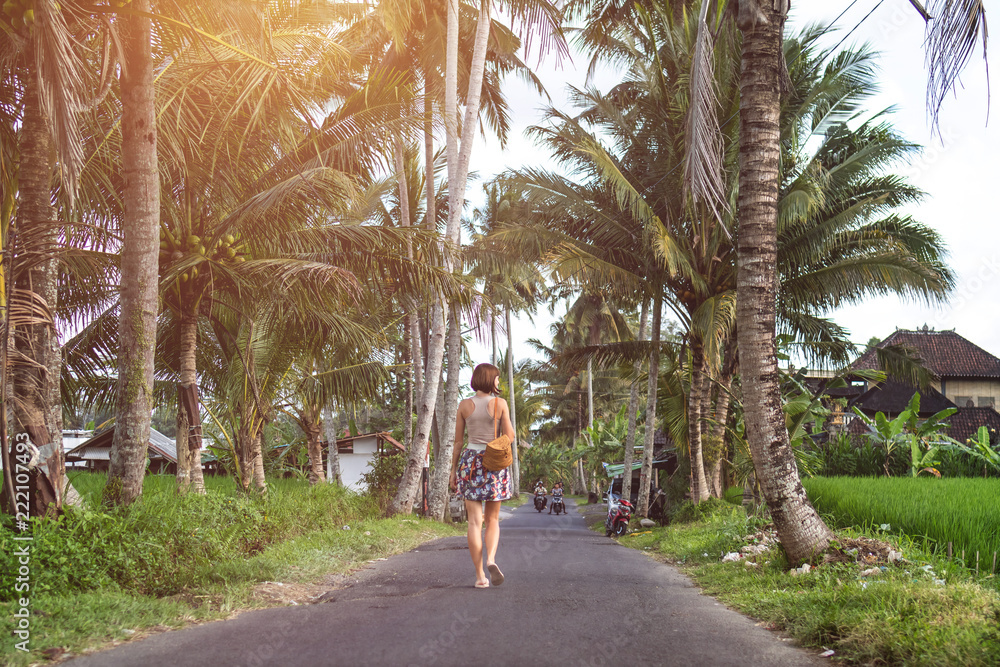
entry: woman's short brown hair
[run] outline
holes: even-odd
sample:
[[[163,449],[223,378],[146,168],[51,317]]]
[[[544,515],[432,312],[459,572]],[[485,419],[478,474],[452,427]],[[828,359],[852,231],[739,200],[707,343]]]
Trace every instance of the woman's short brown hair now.
[[[487,393],[498,393],[496,387],[496,381],[500,373],[497,367],[488,363],[481,363],[474,369],[470,385],[473,390],[480,391]]]

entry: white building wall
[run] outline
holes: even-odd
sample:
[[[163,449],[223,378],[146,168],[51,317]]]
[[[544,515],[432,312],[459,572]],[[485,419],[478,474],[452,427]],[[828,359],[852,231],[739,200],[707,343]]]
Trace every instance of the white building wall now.
[[[353,441],[353,451],[355,455],[360,454],[372,455],[376,453],[378,441],[376,436],[358,438]]]
[[[373,460],[375,454],[369,453],[357,453],[357,440],[355,446],[355,453],[351,454],[339,454],[342,478],[345,487],[358,492],[363,492],[367,490],[367,487],[361,483],[361,475],[370,471],[369,462]]]

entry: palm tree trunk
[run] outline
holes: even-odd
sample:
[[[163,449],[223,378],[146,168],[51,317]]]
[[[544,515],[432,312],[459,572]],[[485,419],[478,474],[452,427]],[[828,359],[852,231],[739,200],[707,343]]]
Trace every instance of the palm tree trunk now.
[[[440,297],[435,300],[429,336],[428,360],[422,390],[418,404],[418,417],[413,446],[407,456],[407,463],[397,493],[389,507],[389,514],[409,514],[412,510],[418,484],[426,458],[430,439],[432,423],[434,419],[443,362],[444,343],[446,336],[444,317],[444,305]]]
[[[338,426],[335,420],[331,402],[325,407],[323,415],[323,423],[328,450],[328,458],[329,482],[335,483],[339,486],[343,486],[342,476],[339,459],[339,453],[337,448],[338,432]]]
[[[453,436],[456,426],[459,389],[460,385],[459,377],[461,362],[461,326],[457,308],[453,307],[450,313],[447,358],[447,384],[438,411],[441,416],[432,480],[430,486],[429,513],[430,517],[440,521],[444,521],[449,492],[448,488],[454,444]]]
[[[661,317],[662,311],[662,292],[657,292],[654,300],[652,317],[651,346],[649,365],[649,375],[647,387],[647,397],[643,461],[640,473],[640,483],[639,494],[636,506],[637,515],[645,517],[648,513],[648,504],[652,470],[654,440],[656,428],[656,405],[659,371]]]
[[[426,70],[425,75],[424,102],[424,155],[425,187],[425,229],[432,231],[436,228],[437,218],[435,191],[434,146],[433,123],[433,105],[432,92],[429,85],[429,78],[434,75]]]
[[[121,297],[119,373],[116,403],[116,423],[104,500],[111,505],[129,504],[140,496],[144,477],[153,398],[153,367],[158,305],[159,179],[156,145],[157,136],[152,72],[150,10],[150,0],[134,0],[131,13],[122,17],[124,58],[121,77],[124,190],[124,215],[121,260]]]
[[[450,242],[457,244],[461,217],[464,205],[469,164],[479,117],[481,94],[486,62],[487,48],[491,25],[491,0],[481,1],[473,52],[471,60],[461,141],[460,145],[456,145],[458,128],[457,67],[457,0],[448,0],[448,51],[445,110],[449,144],[448,149],[449,179],[449,219],[447,229],[447,237]],[[455,11],[455,32],[452,38],[452,20]]]
[[[43,306],[51,311],[56,303],[46,301],[46,292],[51,299],[54,285],[52,272],[45,270],[50,261],[42,259],[33,253],[50,254],[56,244],[54,214],[51,204],[51,149],[46,117],[39,96],[37,69],[33,63],[21,69],[25,76],[24,112],[18,148],[20,155],[18,182],[19,199],[15,234],[26,237],[30,232],[32,247],[26,247],[25,239],[18,239],[21,253],[27,261],[35,263],[23,274],[15,286],[22,294],[31,295],[32,307]],[[45,513],[56,512],[60,509],[64,474],[61,445],[58,449],[53,448],[50,413],[51,386],[54,382],[58,392],[58,372],[54,377],[49,369],[55,331],[51,321],[15,327],[12,332],[15,351],[26,361],[14,365],[11,380],[14,399],[11,403],[15,438],[25,433],[39,452],[41,464],[33,472],[43,498],[37,498],[36,507],[46,507]]]
[[[514,377],[514,362],[511,321],[511,313],[509,307],[505,314],[505,322],[507,330],[507,357],[509,397],[508,397],[510,417],[515,434],[515,438],[512,447],[511,481],[513,498],[519,498],[520,484],[520,470],[517,433],[515,386]]]
[[[46,399],[47,412],[46,417],[46,424],[49,435],[49,444],[47,448],[40,448],[40,460],[45,463],[47,475],[56,494],[56,503],[58,508],[79,500],[78,495],[72,488],[65,472],[65,467],[62,432],[62,413],[61,390],[62,356],[57,331],[53,328],[46,331],[47,344],[43,349],[43,357],[46,369],[48,395]],[[43,266],[42,292],[46,302],[53,309],[58,308],[58,293],[59,261],[51,258]]]
[[[496,366],[497,364],[498,344],[497,327],[496,315],[494,311],[490,316],[491,328],[491,358],[490,363]]]
[[[182,406],[184,402],[184,387],[178,383],[177,390],[177,407],[175,422],[175,436],[176,456],[177,460],[175,478],[177,492],[182,493],[187,491],[190,481],[190,475],[189,452],[184,435],[188,432],[188,415]]]
[[[407,418],[404,427],[404,445],[407,449],[411,446],[413,434],[412,414],[414,395],[415,361],[418,357],[414,353],[412,325],[415,319],[412,313],[407,313],[404,319],[404,341],[407,347],[407,355],[411,357],[411,364],[406,372],[407,380],[406,410]],[[394,149],[400,207],[400,223],[402,227],[410,227],[412,222],[409,204],[408,184],[406,179],[405,160],[402,137],[397,135],[395,139]],[[409,260],[413,259],[412,241],[407,240],[407,256]]]
[[[795,565],[826,549],[833,535],[807,500],[788,439],[781,403],[775,343],[777,218],[779,163],[779,122],[781,81],[783,77],[782,36],[785,16],[768,1],[757,5],[764,21],[740,20],[743,38],[740,86],[739,190],[738,200],[739,222],[737,300],[737,330],[747,437],[757,476],[781,542],[791,564]]]
[[[308,477],[310,485],[315,485],[321,481],[325,481],[325,475],[322,462],[322,449],[321,426],[312,415],[303,415],[300,421],[303,430],[306,436],[307,446],[307,451],[309,459],[309,470]]]
[[[239,488],[244,491],[248,491],[253,469],[250,457],[251,448],[251,427],[246,415],[245,406],[240,405],[241,421],[234,435],[234,451],[236,474],[238,478]]]
[[[201,450],[202,438],[199,400],[197,384],[197,369],[196,360],[198,324],[196,314],[186,313],[181,316],[180,325],[178,402],[176,444],[178,461],[177,470],[178,490],[182,491],[192,487],[195,492],[204,494],[204,485],[201,461]]]
[[[403,443],[406,451],[412,446],[413,434],[413,422],[412,418],[413,412],[415,393],[414,383],[415,375],[414,367],[415,363],[412,353],[412,338],[410,331],[411,316],[408,312],[404,318],[404,364],[406,368],[404,375],[405,393],[405,404],[404,408],[405,422],[403,426]]]
[[[713,467],[711,478],[713,493],[716,497],[721,498],[725,491],[722,474],[723,466],[726,459],[727,450],[725,437],[730,401],[729,391],[732,383],[732,373],[724,370],[719,380],[718,392],[715,404],[714,421],[712,431],[715,442],[720,443],[721,451]]]
[[[251,455],[253,463],[253,469],[252,480],[255,488],[263,495],[267,492],[263,461],[262,446],[262,433],[259,429],[254,435],[251,441]]]
[[[711,479],[706,461],[705,450],[706,436],[710,436],[709,420],[712,414],[711,408],[712,404],[713,385],[710,366],[707,359],[703,359],[701,387],[702,399],[700,411],[699,430],[701,442],[702,462],[701,469],[704,481],[704,494],[710,498],[712,494]],[[718,458],[712,460],[713,464]],[[713,447],[716,444],[712,440]]]
[[[593,383],[593,363],[592,358],[588,358],[587,365],[587,388],[588,410],[588,428],[593,430],[594,424],[594,406]]]
[[[639,380],[634,380],[631,385],[630,398],[628,410],[628,429],[624,457],[622,496],[626,500],[630,499],[632,478],[632,470],[637,424],[637,417],[639,390]],[[642,340],[646,340],[649,309],[649,299],[644,297],[641,311],[638,338]],[[638,378],[641,368],[641,362],[637,361],[634,366],[634,375]]]
[[[704,375],[704,355],[700,344],[695,343],[691,348],[692,357],[691,362],[691,378],[688,402],[688,426],[689,450],[691,465],[691,499],[696,504],[709,498],[704,466],[704,459],[702,447],[702,411],[705,388]]]
[[[446,430],[444,424],[446,417],[444,413],[443,407],[445,399],[445,384],[446,380],[445,367],[443,363],[441,375],[439,382],[434,417],[432,424],[432,428],[431,441],[433,445],[432,455],[436,455],[442,440],[442,434]],[[447,358],[447,347],[445,354]],[[447,359],[445,359],[445,364],[447,363]]]
[[[445,97],[445,125],[447,138],[449,215],[445,238],[446,243],[458,246],[460,239],[460,220],[464,205],[466,181],[478,113],[490,26],[490,2],[484,2],[481,6],[466,98],[466,122],[463,128],[462,146],[458,146],[458,99],[457,92],[458,70],[458,0],[448,0]],[[409,456],[398,491],[389,508],[389,514],[410,513],[426,457],[445,348],[445,300],[440,294],[434,304],[430,331],[424,387],[419,403],[415,445]],[[445,269],[454,270],[454,257],[452,251],[445,249]],[[432,169],[427,178],[434,178]]]

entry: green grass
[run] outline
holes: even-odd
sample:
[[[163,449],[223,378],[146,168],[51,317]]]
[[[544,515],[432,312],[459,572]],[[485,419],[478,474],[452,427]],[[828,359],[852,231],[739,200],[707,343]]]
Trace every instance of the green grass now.
[[[621,538],[624,545],[654,553],[684,570],[706,593],[798,641],[802,646],[820,650],[831,649],[844,665],[942,665],[983,666],[1000,664],[1000,593],[975,582],[964,569],[919,550],[917,542],[905,541],[900,547],[907,562],[863,579],[859,564],[823,565],[804,575],[793,576],[777,547],[765,555],[757,568],[748,568],[744,562],[720,563],[721,554],[738,550],[745,542],[740,538],[758,529],[757,521],[746,517],[742,509],[714,501],[703,510],[686,512],[690,520]],[[862,535],[863,531],[845,531],[844,537]],[[867,536],[885,538],[869,531]]]
[[[804,479],[803,484],[812,503],[820,513],[831,518],[833,523],[840,526],[859,525],[877,527],[887,523],[890,531],[926,541],[928,548],[940,554],[945,553],[947,543],[952,541],[955,557],[960,558],[964,549],[966,565],[975,569],[975,553],[980,552],[980,570],[991,571],[994,553],[1000,552],[1000,479],[970,478],[897,477],[863,478],[837,477]]]
[[[513,497],[508,500],[502,502],[502,506],[512,508],[518,507],[528,502],[529,498],[533,497],[532,495],[526,492],[522,491],[517,497]]]
[[[310,583],[330,574],[345,574],[371,559],[406,551],[434,537],[463,534],[459,528],[414,518],[380,519],[374,501],[329,485],[308,486],[306,482],[285,479],[270,485],[266,499],[237,494],[231,479],[206,478],[207,494],[177,496],[172,476],[148,476],[142,499],[131,507],[105,511],[98,505],[105,476],[75,473],[72,480],[90,507],[69,510],[59,521],[34,521],[31,548],[31,654],[16,651],[13,641],[4,642],[0,650],[1,664],[25,665],[45,659],[47,649],[78,651],[125,638],[120,629],[140,631],[158,625],[173,627],[197,620],[224,616],[234,610],[263,604],[253,592],[262,581]],[[0,580],[11,581],[17,569],[9,520],[0,526]],[[0,635],[11,637],[18,603],[7,586],[0,590]]]

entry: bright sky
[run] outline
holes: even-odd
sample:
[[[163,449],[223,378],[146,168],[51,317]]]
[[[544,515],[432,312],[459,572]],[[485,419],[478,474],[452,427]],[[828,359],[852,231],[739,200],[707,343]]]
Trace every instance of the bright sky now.
[[[941,138],[932,137],[925,109],[926,73],[923,62],[924,23],[908,0],[868,0],[813,3],[794,1],[786,35],[812,22],[830,22],[852,4],[836,26],[840,29],[830,35],[830,47],[860,23],[845,44],[868,42],[882,53],[882,92],[871,101],[872,112],[895,105],[892,121],[905,138],[926,147],[919,159],[898,170],[928,194],[923,202],[904,211],[940,232],[950,252],[949,261],[957,276],[957,288],[948,303],[929,305],[884,298],[835,312],[833,319],[849,329],[853,342],[863,344],[871,337],[885,338],[897,328],[915,329],[926,324],[935,329],[950,329],[1000,357],[1000,329],[994,325],[993,315],[998,303],[997,286],[1000,281],[1000,237],[991,198],[998,188],[995,163],[1000,155],[999,120],[987,125],[988,99],[986,69],[980,48],[975,51],[955,96],[946,101],[941,116]],[[551,166],[544,155],[523,136],[523,129],[539,121],[543,100],[517,80],[505,85],[514,115],[514,127],[507,149],[502,151],[496,143],[479,141],[473,150],[473,167],[484,180],[505,168],[526,164]],[[537,69],[556,105],[564,109],[566,83],[582,86],[585,62],[579,58],[577,63],[565,63],[560,71],[552,62]],[[533,336],[548,342],[548,326],[554,319],[542,310],[531,324],[526,319],[515,325],[515,358],[533,355],[523,341]],[[988,56],[993,71],[1000,71],[998,48],[994,44]],[[489,347],[472,344],[477,360],[488,360]],[[478,204],[479,185],[471,184],[468,192],[473,205]],[[612,79],[598,81],[598,86],[605,90]]]

